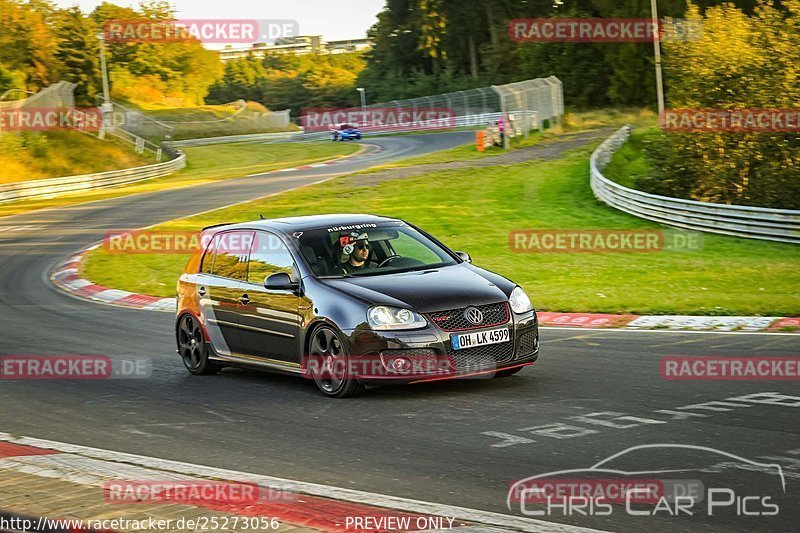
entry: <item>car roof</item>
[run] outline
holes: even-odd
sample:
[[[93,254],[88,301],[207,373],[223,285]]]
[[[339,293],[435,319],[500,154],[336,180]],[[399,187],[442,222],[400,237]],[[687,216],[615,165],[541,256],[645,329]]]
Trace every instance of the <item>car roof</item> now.
[[[317,215],[286,217],[271,219],[264,219],[241,223],[210,226],[204,229],[214,228],[218,231],[236,229],[257,229],[261,228],[286,233],[333,227],[355,225],[369,223],[398,222],[400,219],[366,214],[327,214],[323,215]]]

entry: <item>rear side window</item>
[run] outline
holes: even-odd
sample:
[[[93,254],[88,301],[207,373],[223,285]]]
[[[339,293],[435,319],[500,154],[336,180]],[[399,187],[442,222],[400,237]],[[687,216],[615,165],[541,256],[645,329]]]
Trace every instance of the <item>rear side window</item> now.
[[[204,274],[212,274],[213,265],[214,261],[214,253],[216,245],[217,239],[217,234],[211,240],[208,245],[204,253],[202,260],[200,272]]]
[[[264,283],[265,278],[274,273],[281,272],[292,274],[293,258],[287,247],[279,237],[273,234],[264,232],[256,232],[255,239],[251,252],[250,257],[248,273],[248,282],[260,285]]]
[[[207,251],[203,263],[203,271],[208,268],[206,263],[209,259],[209,251],[213,251],[213,263],[210,273],[215,276],[237,280],[245,281],[247,277],[247,261],[250,249],[253,242],[254,232],[250,231],[231,231],[215,235],[212,245],[214,249]]]

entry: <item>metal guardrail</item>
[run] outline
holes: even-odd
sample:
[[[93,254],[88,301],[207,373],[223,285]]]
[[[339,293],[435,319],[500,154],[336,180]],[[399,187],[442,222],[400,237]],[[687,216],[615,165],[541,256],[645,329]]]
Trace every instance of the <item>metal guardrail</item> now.
[[[331,130],[307,132],[300,131],[226,136],[172,141],[165,141],[164,145],[174,148],[245,142],[306,142],[326,140],[331,139]],[[457,116],[452,127],[458,128],[494,124],[503,114],[499,112]],[[405,129],[394,128],[388,129],[372,129],[366,128],[361,131],[366,135],[377,135],[397,133],[434,131],[442,129],[441,122],[434,120],[428,124],[416,122],[413,128]],[[532,124],[536,127],[541,127],[537,113],[533,111],[519,111],[514,114],[525,118],[526,122]]]
[[[303,134],[302,130],[285,132],[250,134],[225,136],[171,141],[165,141],[163,144],[174,148],[185,147],[232,143],[249,142],[263,142],[286,141],[299,140]]]
[[[465,128],[490,125],[498,121],[504,115],[499,112],[492,112],[455,117],[454,123],[443,129],[441,123],[437,120],[416,123],[413,127],[406,129],[400,129],[396,127],[388,129],[372,128],[362,128],[362,132],[365,136],[374,135],[387,135],[400,133],[427,132],[445,131],[456,128]],[[511,114],[524,119],[524,124],[533,124],[536,129],[541,128],[538,115],[535,111],[518,111]],[[331,138],[331,131],[319,131],[315,132],[309,132],[293,140],[304,142],[307,141],[326,140]]]
[[[127,184],[168,175],[187,166],[185,154],[178,152],[177,157],[168,161],[151,165],[126,169],[109,171],[100,173],[36,180],[0,185],[0,202],[53,196],[73,192]]]
[[[757,239],[800,244],[800,210],[775,209],[694,201],[651,194],[621,186],[603,176],[602,171],[614,153],[629,138],[631,126],[623,126],[593,152],[590,159],[590,184],[596,197],[610,206],[638,217],[671,226],[700,231]]]

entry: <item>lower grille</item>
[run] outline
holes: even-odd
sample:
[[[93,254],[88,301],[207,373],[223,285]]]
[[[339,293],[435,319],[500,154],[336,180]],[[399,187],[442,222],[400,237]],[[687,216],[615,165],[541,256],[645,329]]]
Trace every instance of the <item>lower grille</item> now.
[[[410,358],[416,358],[435,357],[436,353],[435,350],[427,348],[415,348],[411,349],[400,349],[382,350],[380,353],[381,356],[404,356]]]
[[[459,350],[448,349],[448,355],[452,357],[454,361],[456,370],[471,370],[489,368],[493,368],[500,364],[506,363],[512,359],[514,354],[513,345],[512,341],[502,343]]]
[[[538,348],[538,337],[536,331],[532,331],[523,334],[520,339],[519,348],[518,352],[517,357],[521,357],[525,356],[530,355],[536,352]]]

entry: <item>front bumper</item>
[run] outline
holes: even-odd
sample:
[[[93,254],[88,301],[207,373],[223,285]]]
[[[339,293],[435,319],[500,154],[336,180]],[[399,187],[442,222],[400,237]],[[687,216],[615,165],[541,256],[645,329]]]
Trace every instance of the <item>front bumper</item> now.
[[[370,329],[356,329],[343,332],[347,337],[354,376],[360,382],[367,385],[391,383],[405,383],[474,377],[492,378],[498,371],[510,369],[531,364],[537,360],[539,348],[538,321],[535,311],[520,315],[509,313],[510,320],[504,324],[455,332],[448,332],[429,321],[428,327],[410,331],[374,331]],[[457,350],[452,347],[451,336],[457,333],[474,333],[503,327],[510,327],[510,340],[506,342]],[[405,363],[398,368],[393,364],[399,359],[405,359]]]

